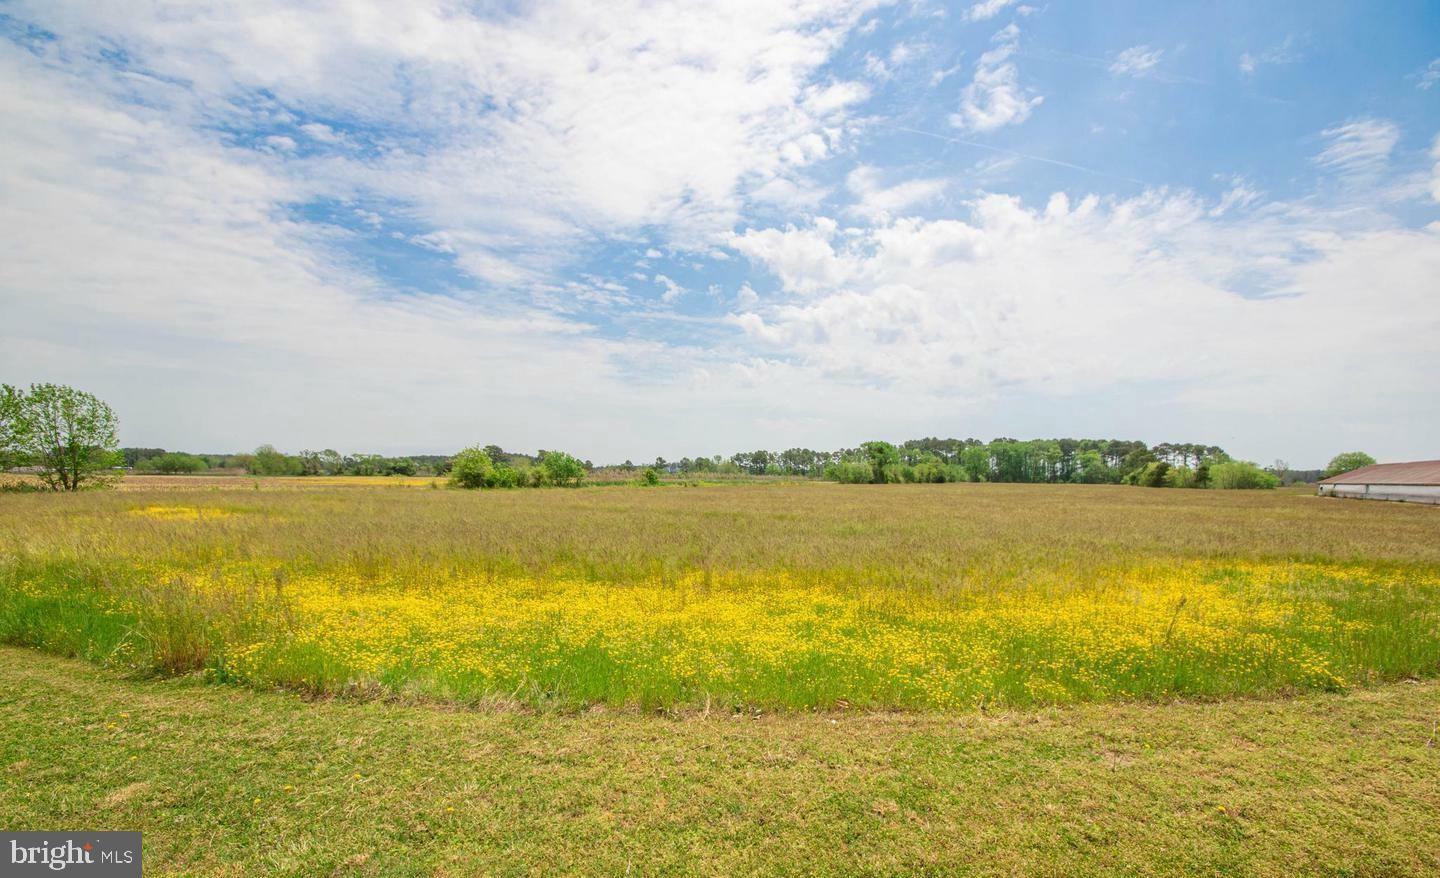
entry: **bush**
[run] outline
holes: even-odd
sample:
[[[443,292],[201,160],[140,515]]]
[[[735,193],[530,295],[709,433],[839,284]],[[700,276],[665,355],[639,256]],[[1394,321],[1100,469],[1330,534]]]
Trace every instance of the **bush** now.
[[[647,467],[641,474],[639,478],[639,484],[648,487],[660,485],[660,476],[658,471],[653,467]]]
[[[477,445],[463,450],[453,457],[448,482],[455,487],[472,490],[490,486],[496,469],[488,454]]]
[[[512,488],[519,487],[528,483],[528,474],[511,466],[501,463],[497,463],[486,482],[487,487],[498,488]]]
[[[585,475],[585,467],[581,461],[565,452],[546,451],[541,458],[537,470],[541,475],[545,484],[560,486],[579,486]]]
[[[828,476],[838,482],[845,484],[868,484],[876,481],[873,467],[868,460],[845,460],[826,468],[826,472]]]
[[[1279,485],[1279,478],[1252,462],[1232,460],[1209,465],[1209,487],[1220,489],[1273,489]]]

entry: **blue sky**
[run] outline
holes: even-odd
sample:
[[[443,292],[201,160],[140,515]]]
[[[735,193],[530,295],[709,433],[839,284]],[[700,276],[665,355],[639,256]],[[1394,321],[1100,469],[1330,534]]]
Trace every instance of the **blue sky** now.
[[[924,435],[1097,436],[1219,443],[1239,455],[1309,467],[1354,446],[1391,460],[1440,455],[1440,393],[1440,11],[1436,4],[881,3],[372,3],[99,4],[0,2],[0,309],[0,378],[65,381],[96,391],[117,407],[126,443],[220,451],[257,445],[423,452],[491,442],[519,449],[562,446],[597,460],[726,453],[744,448],[827,447]]]

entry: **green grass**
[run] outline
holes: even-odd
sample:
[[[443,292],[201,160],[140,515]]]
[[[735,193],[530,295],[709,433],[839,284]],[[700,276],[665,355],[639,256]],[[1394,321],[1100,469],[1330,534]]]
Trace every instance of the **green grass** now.
[[[121,828],[144,832],[146,875],[716,875],[1433,875],[1440,870],[1440,683],[1399,683],[1353,693],[1230,702],[1098,705],[997,714],[801,713],[664,717],[612,710],[565,716],[511,711],[453,711],[374,701],[306,701],[294,695],[206,685],[193,677],[138,682],[82,662],[0,648],[0,824],[8,828]]]
[[[297,490],[288,483],[280,491],[91,493],[80,497],[7,497],[0,504],[0,640],[148,673],[206,671],[213,679],[318,692],[399,693],[451,701],[581,709],[592,703],[672,710],[829,707],[966,709],[1135,698],[1207,697],[1340,688],[1435,674],[1440,668],[1440,518],[1434,510],[1345,503],[1292,493],[1254,494],[1073,486],[847,486],[807,484],[731,487],[498,492]]]
[[[0,647],[0,827],[142,830],[150,875],[1132,875],[1430,875],[1440,872],[1440,600],[1440,516],[1435,509],[1322,500],[1294,491],[1245,494],[1099,487],[770,485],[491,493],[279,486],[260,480],[237,490],[153,489],[67,496],[0,495],[0,638],[47,651]],[[938,624],[928,640],[1000,645],[991,699],[895,713],[904,691],[865,689],[914,644],[841,666],[835,630],[860,639]],[[770,666],[761,650],[729,692],[714,687],[718,664],[698,663],[705,687],[663,689],[664,678],[623,648],[692,648],[701,638],[724,645],[801,644]],[[455,652],[501,643],[515,660],[563,656],[559,664],[523,663],[502,688],[486,677],[462,694],[423,658],[457,618]],[[525,641],[497,637],[495,596],[525,619],[541,599],[559,601]],[[338,642],[392,648],[379,674],[335,651]],[[788,588],[822,590],[807,613],[764,616]],[[1147,633],[1134,651],[1105,651],[1097,626],[1134,629]],[[273,663],[243,668],[236,649],[253,641],[273,647]],[[612,636],[556,651],[592,621]],[[824,629],[837,607],[860,614],[849,628]],[[1150,681],[1145,691],[1084,689],[1106,682]],[[968,609],[981,609],[969,630],[942,613]],[[324,618],[337,622],[329,640],[304,638]],[[1317,659],[1342,680],[1304,674]],[[722,626],[696,606],[730,611]],[[680,614],[657,628],[657,609]]]

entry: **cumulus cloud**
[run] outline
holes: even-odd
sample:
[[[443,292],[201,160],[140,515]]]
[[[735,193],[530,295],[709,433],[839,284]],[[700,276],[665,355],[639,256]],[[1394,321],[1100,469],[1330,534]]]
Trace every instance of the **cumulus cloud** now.
[[[1321,395],[1331,404],[1374,409],[1373,387],[1400,399],[1416,394],[1440,366],[1440,351],[1431,341],[1440,329],[1440,313],[1433,305],[1433,278],[1440,275],[1440,229],[1412,231],[1372,218],[1357,224],[1351,209],[1318,216],[1309,206],[1274,204],[1234,217],[1227,210],[1255,196],[1241,189],[1214,203],[1187,192],[1155,190],[1130,199],[1085,198],[1076,203],[1059,193],[1038,209],[1009,196],[987,195],[974,202],[967,220],[901,218],[871,229],[844,229],[827,222],[808,227],[748,231],[734,242],[737,249],[776,276],[785,294],[749,312],[740,326],[758,342],[785,352],[794,366],[862,385],[922,387],[938,397],[1001,398],[1014,394],[1081,395],[1140,379],[1169,384],[1165,404],[1212,412],[1300,412]]]
[[[973,80],[962,90],[960,111],[950,117],[951,125],[968,131],[989,132],[1005,126],[1023,123],[1044,99],[1020,84],[1018,70],[1011,59],[1018,47],[1019,30],[1013,23],[994,35],[992,39],[995,47],[981,56],[976,65]]]

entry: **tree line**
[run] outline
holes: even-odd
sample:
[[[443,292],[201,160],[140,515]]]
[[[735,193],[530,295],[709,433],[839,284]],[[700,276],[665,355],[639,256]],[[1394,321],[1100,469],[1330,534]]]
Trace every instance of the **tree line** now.
[[[970,482],[1125,484],[1154,487],[1271,488],[1295,473],[1281,460],[1268,468],[1232,458],[1220,447],[1201,443],[1164,442],[1152,446],[1137,440],[1099,439],[963,439],[928,437],[895,444],[878,440],[827,452],[799,447],[777,452],[760,450],[666,461],[663,457],[643,469],[628,460],[614,468],[640,472],[640,485],[658,484],[660,472],[702,477],[707,474],[804,477],[849,483]],[[342,454],[332,449],[287,454],[268,444],[244,454],[193,454],[156,448],[117,447],[118,420],[109,406],[91,394],[60,384],[33,384],[27,390],[0,384],[0,470],[21,468],[34,472],[45,487],[67,491],[111,481],[126,469],[157,473],[196,473],[214,469],[241,469],[256,476],[428,475],[447,478],[457,488],[490,488],[580,485],[596,466],[562,451],[508,452],[496,445],[472,446],[454,455],[385,456],[374,454]],[[1338,454],[1323,473],[1326,477],[1375,463],[1374,458],[1359,451]]]
[[[877,440],[856,447],[822,451],[799,447],[776,452],[761,449],[722,457],[683,458],[674,464],[658,459],[655,464],[672,472],[691,474],[714,472],[810,477],[850,483],[930,482],[975,482],[1133,484],[1153,486],[1208,487],[1216,474],[1226,487],[1269,487],[1273,474],[1252,463],[1232,460],[1222,447],[1201,443],[1164,442],[1152,446],[1137,440],[1068,438],[1021,440],[1005,437],[991,440],[928,437],[895,444]]]

